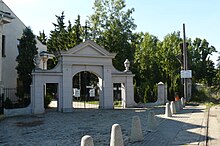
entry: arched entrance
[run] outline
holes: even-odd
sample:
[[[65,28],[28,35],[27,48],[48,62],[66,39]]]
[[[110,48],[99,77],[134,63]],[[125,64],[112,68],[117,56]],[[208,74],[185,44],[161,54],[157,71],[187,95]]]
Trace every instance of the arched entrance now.
[[[99,84],[99,79],[94,73],[87,71],[81,71],[73,76],[72,82],[73,92],[73,107],[76,108],[99,108],[99,91],[100,93]]]
[[[101,47],[91,40],[88,40],[67,51],[60,52],[60,56],[58,58],[58,63],[56,67],[51,70],[48,70],[44,68],[40,68],[38,63],[35,70],[33,71],[32,76],[31,97],[32,113],[36,114],[45,112],[44,103],[44,85],[47,83],[57,83],[57,91],[58,103],[57,109],[61,112],[71,112],[77,107],[73,105],[73,100],[80,101],[80,96],[84,101],[88,101],[92,98],[97,99],[98,96],[99,109],[114,109],[114,100],[113,89],[114,83],[119,83],[121,86],[121,104],[123,108],[135,106],[136,104],[134,101],[134,92],[133,79],[134,75],[129,71],[129,62],[130,61],[126,60],[125,65],[125,71],[121,72],[115,69],[112,64],[112,60],[116,54],[114,53],[110,53]],[[77,73],[81,73],[85,73],[84,78],[85,78],[84,89],[80,89],[81,94],[78,92],[82,85],[77,84],[80,75]],[[94,80],[97,84],[87,80],[88,75],[95,78]],[[41,57],[37,57],[35,62],[42,62]],[[81,81],[82,83],[82,77],[80,77]],[[89,94],[91,94],[91,98],[90,98]],[[83,99],[81,96],[85,96]],[[96,88],[94,92],[94,88]]]

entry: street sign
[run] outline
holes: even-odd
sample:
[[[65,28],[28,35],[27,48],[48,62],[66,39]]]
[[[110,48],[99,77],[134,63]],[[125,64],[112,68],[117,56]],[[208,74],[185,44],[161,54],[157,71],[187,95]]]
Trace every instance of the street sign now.
[[[181,70],[181,78],[192,78],[192,70]]]

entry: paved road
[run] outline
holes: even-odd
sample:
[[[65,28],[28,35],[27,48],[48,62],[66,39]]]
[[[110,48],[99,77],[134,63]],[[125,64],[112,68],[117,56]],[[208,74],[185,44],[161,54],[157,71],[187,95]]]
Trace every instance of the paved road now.
[[[220,106],[214,106],[216,107],[211,107],[210,110],[209,114],[208,133],[208,146],[219,146],[220,144]]]
[[[206,131],[206,115],[205,106],[188,106],[176,114],[169,118],[164,117],[164,115],[160,116],[161,115],[158,116],[164,119],[164,120],[160,125],[159,123],[158,127],[157,131],[153,133],[149,133],[145,132],[144,139],[144,141],[136,143],[137,144],[130,144],[133,146],[156,146],[154,145],[160,146],[181,145],[205,145]]]
[[[93,137],[95,146],[108,146],[110,141],[110,130],[112,125],[116,123],[121,126],[125,146],[144,146],[148,145],[157,146],[163,145],[167,146],[174,145],[206,145],[206,139],[207,111],[205,106],[188,106],[172,117],[168,118],[164,117],[164,105],[159,107],[149,108],[126,109],[108,110],[86,109],[77,109],[72,113],[58,113],[53,110],[48,110],[45,114],[29,116],[23,116],[8,118],[0,121],[0,146],[17,145],[43,145],[47,145],[51,146],[56,145],[75,146],[79,146],[82,136],[86,135],[90,135]],[[144,137],[144,140],[140,142],[132,143],[129,140],[132,116],[139,116],[141,120],[141,124]],[[147,113],[151,110],[155,111],[157,122],[157,132],[147,132]],[[212,144],[218,142],[213,140],[209,142]],[[209,133],[210,135],[214,136],[214,133]],[[216,138],[220,135],[216,133]],[[218,111],[220,108],[217,108]]]

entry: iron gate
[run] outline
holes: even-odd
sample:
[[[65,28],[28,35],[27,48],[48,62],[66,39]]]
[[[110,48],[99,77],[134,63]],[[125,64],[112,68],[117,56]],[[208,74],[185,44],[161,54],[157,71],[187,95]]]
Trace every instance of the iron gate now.
[[[0,94],[0,114],[3,114],[4,112],[4,94]]]

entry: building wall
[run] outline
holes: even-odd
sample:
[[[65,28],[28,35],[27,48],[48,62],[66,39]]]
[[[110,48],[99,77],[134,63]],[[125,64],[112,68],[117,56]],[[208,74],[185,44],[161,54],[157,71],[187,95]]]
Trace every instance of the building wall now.
[[[22,21],[20,21],[12,11],[5,5],[3,5],[3,8],[5,12],[9,12],[14,18],[11,23],[7,24],[3,26],[3,35],[5,35],[5,53],[6,57],[3,57],[2,60],[2,75],[3,83],[4,87],[9,88],[14,88],[16,87],[17,73],[15,68],[17,65],[16,58],[18,54],[17,43],[18,45],[18,39],[21,38],[23,31],[24,30],[26,26],[24,25]]]
[[[16,58],[18,55],[18,50],[17,46],[19,41],[17,40],[21,38],[23,31],[26,27],[24,23],[17,17],[7,5],[2,2],[3,6],[2,7],[4,12],[9,12],[14,18],[11,23],[7,24],[3,26],[3,35],[5,35],[5,51],[6,57],[3,57],[2,60],[2,74],[3,86],[7,88],[16,88],[17,86],[17,70],[15,69],[17,65]],[[36,46],[41,50],[46,50],[46,47],[42,45],[39,41],[37,41],[38,45]]]

